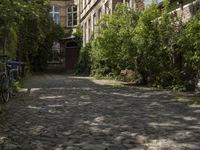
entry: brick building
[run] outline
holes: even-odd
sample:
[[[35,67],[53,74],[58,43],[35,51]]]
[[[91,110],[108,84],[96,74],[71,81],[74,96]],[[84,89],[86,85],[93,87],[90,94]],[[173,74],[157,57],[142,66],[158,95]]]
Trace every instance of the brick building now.
[[[83,34],[83,47],[90,40],[91,36],[91,34],[95,32],[96,28],[96,25],[103,14],[112,14],[113,10],[114,10],[117,3],[123,3],[128,5],[128,7],[138,9],[144,9],[144,5],[143,0],[79,0],[80,19],[80,23],[82,28]]]
[[[79,22],[79,13],[78,0],[50,0],[51,10],[50,15],[56,23],[61,25],[66,32],[72,31],[78,26]]]
[[[83,34],[83,47],[90,40],[92,32],[93,33],[95,33],[97,23],[103,14],[112,14],[113,10],[114,10],[117,3],[122,3],[127,4],[127,6],[134,9],[143,10],[149,5],[153,2],[156,2],[158,5],[158,9],[160,5],[161,8],[162,6],[163,0],[79,0],[80,20],[80,24],[82,28]],[[194,13],[198,11],[199,7],[197,4],[200,2],[200,0],[170,0],[171,13],[176,13],[177,15],[178,16],[182,18],[183,22],[185,22],[189,20],[194,14]]]
[[[129,7],[134,9],[143,10],[149,5],[153,2],[156,2],[162,10],[162,0],[49,0],[51,5],[51,10],[50,15],[56,23],[61,25],[65,31],[65,32],[72,33],[75,31],[76,27],[80,25],[82,29],[83,33],[83,47],[90,39],[92,34],[95,33],[96,27],[97,24],[103,14],[111,14],[114,10],[117,3],[124,3]],[[200,8],[196,5],[200,0],[170,0],[170,5],[172,8],[172,13],[176,13],[180,17],[182,18],[183,22],[189,21],[190,17]],[[61,46],[56,42],[53,48],[56,53],[59,51],[64,51],[63,55],[64,57],[63,62],[65,62],[66,68],[70,69],[74,68],[77,61],[78,55],[78,51],[75,45],[76,45],[71,37],[66,37],[66,41],[64,46]]]
[[[49,0],[51,7],[50,15],[56,24],[62,25],[61,26],[68,35],[72,35],[76,30],[76,29],[79,24],[79,9],[78,4],[79,0]],[[60,42],[54,42],[54,44],[52,48],[52,55],[50,58],[49,64],[52,64],[58,66],[62,66],[66,68],[68,70],[74,70],[78,59],[79,51],[78,47],[75,41],[74,37],[70,36],[68,37],[63,38],[65,39],[60,39]]]
[[[177,15],[177,16],[181,18],[182,22],[185,23],[189,21],[193,15],[194,15],[198,12],[200,11],[200,0],[177,0],[175,1],[171,1],[171,5],[173,9],[174,8],[172,12],[170,13],[173,13]]]

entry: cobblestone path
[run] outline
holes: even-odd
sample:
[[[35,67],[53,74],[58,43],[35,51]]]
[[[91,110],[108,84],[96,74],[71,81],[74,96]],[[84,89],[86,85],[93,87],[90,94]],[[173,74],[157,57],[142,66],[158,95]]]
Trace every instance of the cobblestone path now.
[[[139,150],[145,149],[160,150],[164,149],[177,150],[193,149],[200,150],[200,108],[193,108],[183,103],[177,102],[174,94],[164,91],[154,91],[130,87],[106,86],[98,85],[88,78],[81,78],[63,75],[41,75],[32,77],[25,85],[25,89],[23,93],[8,104],[5,112],[0,115],[0,149],[7,150],[19,149],[22,150]]]

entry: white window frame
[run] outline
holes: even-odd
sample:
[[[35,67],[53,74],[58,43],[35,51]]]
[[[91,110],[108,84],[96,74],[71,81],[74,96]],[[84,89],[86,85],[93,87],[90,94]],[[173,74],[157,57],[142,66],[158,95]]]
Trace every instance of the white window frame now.
[[[78,24],[78,18],[77,20],[78,13],[78,9],[77,11],[78,7],[77,5],[71,5],[67,8],[66,12],[67,11],[67,24],[66,22],[68,28],[69,27],[76,27]],[[71,15],[72,19],[72,25],[69,24],[69,17],[68,16]],[[71,12],[69,12],[69,8],[71,7]],[[76,7],[76,11],[74,11],[74,9],[72,8]],[[76,19],[76,24],[74,24],[74,20]],[[76,18],[74,17],[75,15],[76,13]]]
[[[52,11],[50,13],[52,16],[53,21],[57,24],[60,24],[60,10],[60,6],[58,5],[52,5],[51,8],[52,6]],[[55,20],[55,15],[58,14],[59,16],[59,20]],[[58,7],[59,9],[58,11],[55,11],[55,7]]]

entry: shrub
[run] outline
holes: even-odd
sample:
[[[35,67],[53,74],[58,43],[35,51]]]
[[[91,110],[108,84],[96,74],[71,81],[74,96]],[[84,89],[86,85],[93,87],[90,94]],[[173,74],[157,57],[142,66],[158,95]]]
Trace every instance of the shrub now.
[[[146,9],[141,13],[130,10],[125,5],[118,5],[115,12],[111,15],[105,15],[99,23],[98,28],[97,37],[84,48],[82,50],[82,58],[84,55],[84,62],[90,62],[81,64],[91,64],[89,65],[84,65],[80,68],[91,68],[90,74],[99,77],[104,76],[110,76],[114,77],[120,74],[121,70],[129,69],[139,73],[142,77],[144,83],[152,86],[168,88],[181,91],[190,90],[194,90],[196,78],[200,75],[200,29],[200,13],[193,17],[188,23],[184,24],[181,21],[175,14],[169,12],[169,0],[164,0],[164,10],[161,15],[157,7],[157,5],[153,4]]]
[[[98,35],[92,44],[91,58],[92,62],[92,73],[93,75],[97,74],[105,76],[110,73],[114,75],[115,77],[118,73],[119,75],[120,70],[127,68],[133,68],[135,60],[134,61],[135,49],[134,43],[131,41],[134,31],[134,25],[135,27],[139,16],[138,13],[128,9],[127,6],[123,5],[118,5],[115,12],[111,15],[105,15],[99,23],[99,26]]]
[[[91,43],[89,43],[91,42],[87,43],[85,47],[82,47],[80,51],[79,61],[76,69],[76,73],[81,74],[89,75],[91,70],[91,62],[90,57],[91,47]]]

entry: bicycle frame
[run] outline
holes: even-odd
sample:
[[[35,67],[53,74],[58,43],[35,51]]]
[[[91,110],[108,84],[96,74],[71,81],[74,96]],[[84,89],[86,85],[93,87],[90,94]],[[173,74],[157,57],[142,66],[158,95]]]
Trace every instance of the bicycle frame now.
[[[12,94],[12,81],[11,77],[12,73],[10,68],[9,67],[6,63],[6,60],[7,56],[3,56],[3,62],[0,63],[3,64],[4,68],[3,72],[0,76],[0,94],[3,101],[4,102],[8,102],[10,97]]]

